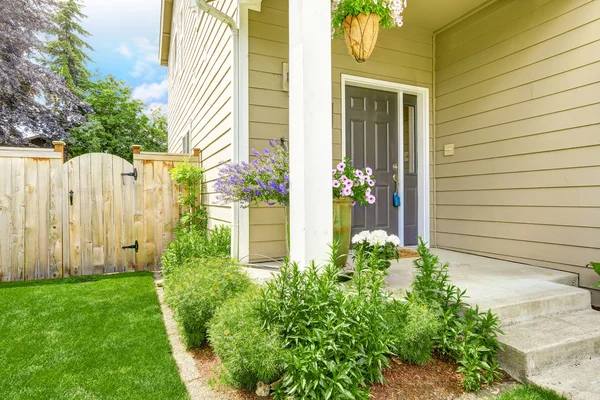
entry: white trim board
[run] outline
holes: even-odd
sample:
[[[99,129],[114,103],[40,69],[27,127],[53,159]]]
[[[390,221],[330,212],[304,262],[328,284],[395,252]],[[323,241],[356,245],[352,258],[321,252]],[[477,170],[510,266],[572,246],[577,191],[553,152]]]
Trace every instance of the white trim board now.
[[[345,116],[346,110],[345,91],[346,85],[398,93],[398,153],[400,157],[398,175],[404,177],[404,163],[400,162],[403,158],[403,120],[402,116],[403,102],[403,94],[417,95],[417,140],[418,206],[419,213],[418,224],[418,233],[426,243],[430,243],[430,184],[429,155],[429,139],[430,135],[429,128],[429,89],[427,88],[350,75],[342,74],[341,79],[342,144],[342,157],[346,157],[346,125]],[[404,179],[401,179],[400,192],[402,199],[399,215],[399,230],[398,235],[403,246],[404,244]]]

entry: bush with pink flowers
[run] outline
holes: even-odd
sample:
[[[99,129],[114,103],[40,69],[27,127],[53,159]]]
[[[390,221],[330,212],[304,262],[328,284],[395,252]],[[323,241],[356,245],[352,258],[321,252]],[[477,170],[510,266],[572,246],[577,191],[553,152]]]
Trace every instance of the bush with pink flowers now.
[[[333,198],[349,198],[353,200],[353,204],[366,205],[375,203],[376,199],[372,192],[375,182],[372,169],[368,167],[363,169],[355,168],[351,163],[349,158],[345,157],[332,171],[332,176]]]

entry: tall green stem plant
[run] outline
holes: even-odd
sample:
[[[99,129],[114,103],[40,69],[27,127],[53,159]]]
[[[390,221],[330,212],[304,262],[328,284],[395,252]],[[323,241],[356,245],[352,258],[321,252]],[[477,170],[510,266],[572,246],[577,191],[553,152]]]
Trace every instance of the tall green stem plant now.
[[[191,163],[188,159],[186,161],[178,163],[170,171],[171,179],[180,186],[180,193],[178,203],[181,208],[180,215],[180,219],[176,229],[188,231],[193,230],[199,231],[205,233],[207,230],[208,216],[206,208],[202,203],[201,198],[203,186],[204,170],[200,167]]]

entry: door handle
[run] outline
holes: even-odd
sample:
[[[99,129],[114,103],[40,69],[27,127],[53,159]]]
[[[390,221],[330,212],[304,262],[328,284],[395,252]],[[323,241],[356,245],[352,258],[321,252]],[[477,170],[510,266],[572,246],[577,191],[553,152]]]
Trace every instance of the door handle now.
[[[72,189],[69,193],[69,202],[72,207],[73,204],[73,197],[74,193]]]

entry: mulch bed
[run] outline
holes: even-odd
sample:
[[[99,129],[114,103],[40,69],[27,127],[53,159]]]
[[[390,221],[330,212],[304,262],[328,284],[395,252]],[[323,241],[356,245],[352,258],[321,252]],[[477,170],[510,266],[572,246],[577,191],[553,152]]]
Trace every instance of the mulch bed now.
[[[236,389],[225,386],[220,383],[218,378],[220,369],[221,367],[219,359],[208,345],[204,347],[191,352],[194,358],[198,370],[204,383],[210,386],[213,391],[220,393],[220,399],[227,400],[264,400],[266,397],[258,397],[255,393],[240,389]]]
[[[461,376],[456,372],[457,364],[453,361],[442,359],[433,359],[424,366],[407,365],[396,358],[391,358],[389,367],[384,372],[386,384],[373,386],[371,390],[371,400],[434,400],[457,399],[464,393]],[[220,399],[233,400],[263,400],[266,398],[256,396],[253,392],[238,390],[224,386],[218,380],[220,365],[219,360],[210,347],[206,347],[192,352],[198,369],[204,382],[211,386],[212,390],[219,393]]]
[[[390,363],[390,368],[384,370],[385,384],[372,387],[371,392],[371,398],[375,400],[409,400],[437,400],[458,398],[464,391],[462,387],[462,377],[456,372],[457,364],[449,360],[433,359],[423,366],[419,366],[406,364],[396,358],[391,358]]]

